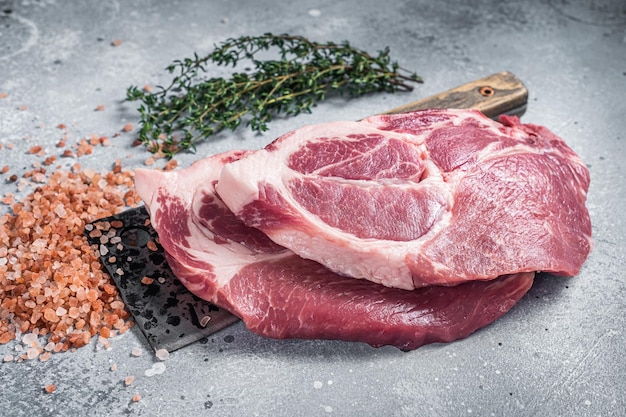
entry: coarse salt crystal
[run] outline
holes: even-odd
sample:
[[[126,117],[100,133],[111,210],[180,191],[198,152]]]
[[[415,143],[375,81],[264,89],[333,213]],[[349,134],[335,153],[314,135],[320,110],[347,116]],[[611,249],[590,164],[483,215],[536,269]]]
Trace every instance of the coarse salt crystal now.
[[[154,279],[150,277],[145,276],[141,279],[141,283],[145,285],[149,285],[153,283]]]
[[[70,318],[75,319],[79,317],[80,315],[80,310],[76,307],[70,307],[68,314]]]
[[[142,350],[140,348],[136,347],[131,350],[131,355],[135,357],[137,357],[141,356],[142,352]]]
[[[32,333],[26,333],[22,338],[22,343],[27,346],[31,346],[35,343],[38,343],[37,335],[36,335]]]
[[[34,347],[28,349],[27,354],[28,359],[35,359],[38,355],[39,357],[39,352],[38,348]]]
[[[54,209],[54,211],[60,218],[64,218],[67,214],[67,213],[63,204],[58,204]]]
[[[169,353],[166,349],[158,349],[157,351],[156,349],[155,355],[159,360],[164,361],[168,359],[170,354]]]
[[[145,376],[152,377],[150,376],[158,375],[164,373],[166,369],[166,365],[162,362],[158,362],[153,364],[151,368],[148,369],[144,372]]]
[[[111,302],[110,306],[114,309],[124,309],[124,303],[121,301],[116,300],[116,301]]]

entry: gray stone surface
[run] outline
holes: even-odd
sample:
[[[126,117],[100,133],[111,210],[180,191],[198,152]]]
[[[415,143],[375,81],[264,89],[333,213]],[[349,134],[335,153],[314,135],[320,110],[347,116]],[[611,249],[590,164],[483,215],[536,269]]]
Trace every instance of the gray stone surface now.
[[[71,141],[93,133],[112,137],[125,123],[138,121],[134,105],[122,102],[127,86],[166,83],[165,66],[175,59],[208,51],[213,44],[229,37],[266,32],[301,34],[320,40],[348,40],[355,45],[373,51],[389,46],[393,57],[425,78],[425,83],[408,94],[377,95],[352,101],[335,100],[319,105],[312,114],[274,121],[269,132],[259,136],[243,130],[225,133],[199,147],[198,154],[179,157],[182,167],[200,156],[233,148],[258,148],[283,132],[303,124],[342,119],[352,121],[496,72],[511,70],[529,87],[530,101],[522,121],[545,125],[564,138],[589,166],[592,179],[588,202],[596,245],[579,276],[573,278],[539,277],[530,293],[504,318],[464,340],[446,345],[432,345],[410,352],[331,341],[278,341],[259,338],[237,324],[205,340],[175,352],[155,371],[156,359],[137,328],[112,340],[110,351],[88,346],[73,353],[56,354],[47,362],[0,363],[0,416],[202,415],[231,416],[367,416],[622,416],[626,411],[626,363],[623,358],[626,316],[625,260],[626,146],[626,5],[622,0],[464,1],[269,1],[168,1],[146,0],[118,1],[0,0],[0,93],[9,93],[0,103],[0,165],[11,165],[11,172],[21,176],[37,158],[25,153],[32,144],[42,144],[51,154],[62,133],[55,126],[66,123]],[[127,167],[141,166],[148,155],[143,149],[130,147],[134,134],[125,132],[112,140],[113,144],[79,160],[85,168],[104,169],[120,156]],[[0,176],[1,194],[20,192]],[[0,347],[0,358],[15,351],[11,343]],[[55,382],[58,391],[47,395],[41,387]],[[137,377],[129,388],[122,383],[127,374]],[[134,392],[141,393],[142,401],[131,403]],[[142,356],[131,356],[132,348],[141,348]],[[123,42],[115,48],[110,44],[115,38]],[[66,167],[75,161],[60,161]]]

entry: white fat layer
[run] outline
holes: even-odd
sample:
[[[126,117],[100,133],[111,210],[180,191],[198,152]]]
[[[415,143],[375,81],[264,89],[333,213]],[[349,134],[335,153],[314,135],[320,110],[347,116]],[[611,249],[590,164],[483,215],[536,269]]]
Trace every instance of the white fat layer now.
[[[158,219],[154,215],[158,210],[160,203],[156,201],[156,196],[161,192],[181,202],[190,214],[185,219],[190,235],[171,240],[192,259],[212,267],[215,278],[210,282],[218,288],[227,286],[231,279],[240,271],[241,267],[257,262],[275,261],[293,255],[288,249],[278,253],[261,254],[249,249],[240,243],[231,241],[219,244],[214,241],[214,234],[200,223],[198,212],[201,206],[201,197],[207,194],[214,194],[213,183],[218,177],[223,165],[222,159],[227,158],[231,153],[225,153],[222,157],[206,158],[196,162],[184,170],[168,172],[152,170],[139,170],[137,188],[141,190],[141,196],[150,212],[153,225],[158,231]],[[207,281],[195,281],[195,283],[184,281],[190,291],[200,291],[207,286]],[[184,264],[184,260],[178,259],[188,271],[196,271],[199,276],[207,271],[197,269],[190,265]]]

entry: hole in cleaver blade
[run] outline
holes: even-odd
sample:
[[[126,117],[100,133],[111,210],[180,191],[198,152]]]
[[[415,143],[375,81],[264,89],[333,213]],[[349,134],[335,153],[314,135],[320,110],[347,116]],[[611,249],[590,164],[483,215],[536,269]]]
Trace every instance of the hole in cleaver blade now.
[[[238,321],[237,317],[213,304],[199,298],[187,290],[174,275],[166,261],[163,248],[158,243],[158,236],[155,230],[151,227],[147,210],[143,207],[128,210],[116,215],[94,221],[86,226],[85,233],[90,244],[100,247],[100,259],[115,283],[124,302],[153,349],[165,349],[170,352],[179,349],[216,332]],[[143,281],[144,277],[152,278]]]

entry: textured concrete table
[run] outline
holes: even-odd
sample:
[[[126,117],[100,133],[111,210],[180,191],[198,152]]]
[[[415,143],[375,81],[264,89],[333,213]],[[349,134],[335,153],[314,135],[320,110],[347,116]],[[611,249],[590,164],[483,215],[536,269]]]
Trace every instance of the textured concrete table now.
[[[317,107],[313,114],[275,121],[267,133],[259,136],[243,130],[220,134],[215,141],[198,146],[198,154],[179,157],[183,167],[200,156],[227,149],[260,147],[281,133],[304,124],[338,119],[355,120],[506,69],[518,75],[530,89],[530,101],[522,121],[545,125],[564,138],[588,165],[593,179],[588,202],[596,246],[578,277],[572,278],[539,277],[530,293],[502,319],[464,340],[446,345],[432,345],[410,352],[331,341],[276,341],[256,337],[238,323],[207,339],[172,353],[164,368],[152,368],[157,361],[137,328],[112,340],[110,351],[86,347],[72,353],[56,354],[47,362],[0,363],[0,416],[153,415],[254,416],[334,415],[437,416],[617,416],[626,414],[626,362],[623,357],[626,317],[625,255],[626,153],[626,4],[621,0],[566,1],[560,0],[506,2],[491,0],[472,2],[388,1],[266,1],[102,1],[0,0],[0,92],[9,94],[0,101],[0,143],[16,145],[12,150],[0,149],[0,165],[10,164],[14,173],[20,176],[34,161],[26,151],[34,142],[51,148],[60,138],[57,124],[67,124],[74,139],[94,133],[111,137],[125,124],[139,120],[133,105],[121,102],[129,85],[158,84],[167,80],[164,67],[175,59],[206,51],[225,38],[267,32],[300,34],[319,40],[347,40],[359,47],[374,51],[390,46],[393,57],[425,78],[425,83],[409,94],[376,95],[352,101],[333,100]],[[142,148],[131,148],[132,133],[118,136],[110,148],[101,148],[79,162],[94,169],[108,168],[121,155],[127,167],[141,166],[148,155]],[[21,194],[2,178],[1,193]],[[58,391],[47,395],[41,387],[55,382]],[[13,350],[10,345],[0,345],[0,358]],[[124,385],[125,375],[137,377],[131,388]],[[135,347],[145,352],[137,358],[130,353]],[[130,401],[134,392],[142,394],[139,403]],[[112,47],[114,38],[123,42]]]

